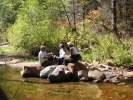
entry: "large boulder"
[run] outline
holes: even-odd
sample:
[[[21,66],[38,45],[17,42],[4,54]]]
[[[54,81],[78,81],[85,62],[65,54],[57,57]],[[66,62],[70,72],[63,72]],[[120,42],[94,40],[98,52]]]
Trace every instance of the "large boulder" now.
[[[65,81],[69,79],[70,77],[71,72],[67,70],[65,65],[61,65],[57,66],[55,70],[51,73],[49,74],[47,79],[52,82],[56,82]]]
[[[106,79],[104,79],[104,82],[108,82],[116,84],[119,83],[120,75],[122,75],[118,72],[120,71],[113,70],[111,71],[106,71],[102,72],[105,74]]]
[[[89,79],[100,81],[101,81],[106,78],[105,77],[104,73],[97,68],[95,67],[91,68],[88,72],[88,75]]]
[[[79,62],[75,62],[77,63],[70,63],[67,65],[68,69],[72,74],[74,77],[78,78],[78,71],[84,70],[88,71],[87,67],[83,64]]]
[[[11,59],[5,63],[9,65],[10,64],[14,64],[24,62],[24,60],[22,59]]]
[[[58,65],[57,68],[62,68],[66,70],[68,70],[67,66],[65,65]]]
[[[54,71],[57,66],[58,65],[53,65],[45,67],[42,71],[41,69],[40,76],[41,77],[46,78],[50,73]]]
[[[88,71],[86,70],[82,70],[78,71],[78,78],[82,81],[87,81],[88,79]]]
[[[103,71],[104,74],[106,78],[113,78],[117,76],[118,74],[118,72],[116,71]]]
[[[23,66],[23,67],[20,73],[22,77],[39,77],[40,73],[40,71],[44,68],[41,66]]]

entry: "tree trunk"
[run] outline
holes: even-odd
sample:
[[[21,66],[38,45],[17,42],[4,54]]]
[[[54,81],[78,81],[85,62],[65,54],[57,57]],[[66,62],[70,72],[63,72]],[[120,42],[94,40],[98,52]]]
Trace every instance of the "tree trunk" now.
[[[72,0],[73,5],[72,3],[73,7],[73,13],[74,25],[72,30],[76,32],[77,32],[76,25],[76,11],[75,0]]]
[[[68,15],[64,4],[62,0],[60,0],[61,2],[66,15],[70,28],[72,28],[70,20]]]
[[[126,23],[127,25],[128,17],[128,0],[126,0],[125,2],[126,8],[126,12],[125,10],[126,16]]]
[[[82,14],[83,18],[83,23],[84,35],[85,33],[85,4],[83,4],[83,9],[82,7],[83,11],[83,16]]]
[[[122,12],[122,8],[121,1],[119,0],[118,2],[118,6],[119,16],[122,20],[122,15],[123,17]]]
[[[117,19],[116,14],[116,0],[111,0],[111,4],[112,16],[112,22],[111,20],[112,26],[112,30],[117,34],[116,19]]]

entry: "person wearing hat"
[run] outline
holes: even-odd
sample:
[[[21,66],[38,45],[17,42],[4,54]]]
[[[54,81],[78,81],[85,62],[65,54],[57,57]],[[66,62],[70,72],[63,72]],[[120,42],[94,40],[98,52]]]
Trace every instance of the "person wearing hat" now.
[[[76,48],[73,44],[72,42],[67,42],[67,44],[70,50],[70,58],[65,58],[63,62],[64,65],[67,65],[69,63],[76,63],[80,58],[81,60],[81,56],[78,52]]]
[[[46,53],[45,46],[41,46],[40,48],[40,52],[38,54],[39,63],[44,67],[51,65],[52,63],[53,58],[52,57],[52,53]]]
[[[61,45],[60,43],[59,47],[60,47],[58,60],[58,65],[62,65],[64,59],[68,51],[67,50],[62,43]]]

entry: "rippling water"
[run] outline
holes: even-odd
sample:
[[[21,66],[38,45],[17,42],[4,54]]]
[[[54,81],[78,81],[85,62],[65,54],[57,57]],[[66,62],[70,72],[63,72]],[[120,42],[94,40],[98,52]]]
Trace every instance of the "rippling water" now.
[[[20,75],[20,70],[22,69],[14,69],[7,66],[0,66],[0,100],[57,100],[81,100],[132,100],[133,96],[133,82],[131,81],[127,81],[123,82],[128,84],[126,85],[119,85],[108,83],[99,83],[95,84],[88,81],[89,82],[75,81],[66,82],[56,83],[50,83],[47,79],[39,78],[22,78]]]

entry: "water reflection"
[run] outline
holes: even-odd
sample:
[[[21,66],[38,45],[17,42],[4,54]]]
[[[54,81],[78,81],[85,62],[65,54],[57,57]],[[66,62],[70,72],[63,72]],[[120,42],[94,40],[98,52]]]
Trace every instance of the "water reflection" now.
[[[55,99],[62,100],[86,100],[132,100],[133,96],[133,81],[121,81],[128,84],[119,86],[115,84],[107,83],[100,83],[96,84],[88,82],[83,82],[79,81],[76,79],[71,78],[70,81],[66,82],[50,83],[47,79],[39,78],[22,78],[20,75],[20,73],[21,69],[14,69],[7,66],[3,67],[0,67],[0,100],[51,100]]]

